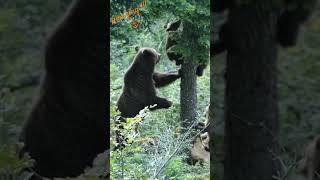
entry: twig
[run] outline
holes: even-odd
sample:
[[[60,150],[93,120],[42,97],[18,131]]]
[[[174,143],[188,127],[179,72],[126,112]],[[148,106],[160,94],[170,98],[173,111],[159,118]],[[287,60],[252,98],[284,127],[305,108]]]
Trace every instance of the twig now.
[[[160,168],[157,173],[157,170],[153,178],[154,179],[161,173],[163,169],[167,164],[170,160],[176,153],[180,148],[182,146],[182,142],[184,142],[184,141],[189,134],[190,130],[193,128],[196,123],[196,120],[188,129],[187,131],[180,142],[175,150],[169,157],[165,162]]]

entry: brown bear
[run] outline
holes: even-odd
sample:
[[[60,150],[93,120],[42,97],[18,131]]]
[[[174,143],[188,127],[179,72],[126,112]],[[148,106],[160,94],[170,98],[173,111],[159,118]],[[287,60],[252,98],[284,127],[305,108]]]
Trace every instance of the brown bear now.
[[[310,180],[320,180],[320,135],[316,137],[315,137],[313,141],[306,147],[305,151],[304,160],[303,158],[301,169],[302,167],[302,172],[307,179]]]
[[[168,58],[171,61],[175,61],[176,65],[181,65],[183,62],[183,56],[180,54],[176,54],[172,52],[170,52],[170,48],[174,47],[177,43],[175,39],[174,38],[175,34],[178,30],[181,25],[181,20],[177,20],[169,23],[165,26],[164,26],[168,34],[167,36],[166,43],[166,50]],[[196,73],[198,76],[202,76],[203,74],[204,69],[206,68],[207,64],[204,64],[202,63],[197,66]]]
[[[150,110],[165,108],[169,108],[172,104],[169,100],[156,96],[156,88],[165,86],[171,83],[180,78],[180,72],[174,72],[164,73],[154,72],[155,65],[159,62],[160,58],[160,54],[153,49],[145,47],[140,49],[137,53],[132,63],[126,72],[124,78],[124,84],[122,92],[117,102],[118,109],[121,113],[121,116],[126,118],[129,117],[135,117],[139,112],[141,110],[148,106],[156,105],[155,107],[151,107]]]
[[[200,134],[196,136],[194,140],[193,139],[192,147],[190,150],[188,160],[187,158],[187,163],[191,165],[195,165],[198,161],[201,164],[210,162],[210,128],[209,117],[209,113],[210,103],[206,108],[204,114],[206,120],[204,121],[206,122],[199,122],[195,129],[200,130],[201,130]]]
[[[180,28],[181,20],[179,20],[171,22],[164,26],[168,34],[166,41],[166,46],[165,48],[167,52],[166,51],[169,60],[174,61],[175,61],[176,65],[181,65],[183,62],[183,58],[181,54],[176,54],[172,52],[169,52],[169,49],[173,47],[176,43],[176,41],[172,38],[170,37],[172,33],[174,33],[178,30],[179,26]]]
[[[189,157],[187,162],[191,165],[195,165],[198,161],[201,164],[210,162],[210,150],[209,146],[210,140],[208,132],[206,132],[201,134],[196,137],[192,144],[192,148],[191,148]]]
[[[160,54],[154,49],[145,47],[139,49],[132,63],[129,67],[125,74],[124,79],[124,84],[122,92],[117,102],[117,107],[121,114],[121,118],[117,120],[117,125],[120,122],[124,122],[126,118],[130,117],[134,117],[143,109],[149,105],[150,110],[154,110],[164,108],[169,108],[172,104],[172,102],[164,98],[158,97],[156,94],[156,88],[163,87],[171,83],[180,78],[180,71],[178,72],[159,73],[154,71],[155,65],[160,61]],[[127,140],[121,135],[120,131],[116,131],[116,140],[118,144],[115,148],[115,150],[125,148],[124,142]],[[119,129],[123,128],[120,124]]]
[[[107,41],[105,27],[107,27],[106,18],[106,9],[107,5],[105,1],[101,0],[90,1],[86,0],[74,0],[66,14],[54,29],[48,39],[44,50],[45,72],[41,82],[39,95],[24,125],[20,139],[24,143],[24,147],[21,153],[27,152],[36,161],[33,170],[38,174],[45,177],[74,177],[82,173],[87,166],[91,166],[96,155],[103,152],[109,148],[109,138],[107,114],[106,110],[108,101],[107,94],[108,89],[107,84],[108,79],[106,75],[108,68],[106,58]]]

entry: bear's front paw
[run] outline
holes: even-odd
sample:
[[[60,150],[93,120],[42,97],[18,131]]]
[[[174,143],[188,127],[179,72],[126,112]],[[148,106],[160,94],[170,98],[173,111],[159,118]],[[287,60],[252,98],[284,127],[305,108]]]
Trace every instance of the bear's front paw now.
[[[200,77],[204,74],[203,73],[204,69],[200,67],[199,66],[196,70],[196,75]]]
[[[167,100],[165,107],[166,108],[167,108],[171,107],[173,103],[171,101]]]

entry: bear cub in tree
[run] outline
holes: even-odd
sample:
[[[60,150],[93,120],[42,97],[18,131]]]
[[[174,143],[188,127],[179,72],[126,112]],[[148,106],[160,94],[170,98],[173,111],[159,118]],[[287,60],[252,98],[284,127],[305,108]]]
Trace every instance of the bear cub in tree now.
[[[176,65],[181,65],[183,62],[183,57],[181,54],[177,54],[170,52],[170,48],[174,47],[177,43],[171,36],[177,31],[181,24],[181,20],[177,20],[169,23],[164,27],[166,30],[168,34],[166,42],[166,49],[167,55],[170,61],[175,61],[176,63]],[[199,76],[202,76],[203,74],[204,69],[206,68],[207,64],[199,64],[196,70],[196,74]]]

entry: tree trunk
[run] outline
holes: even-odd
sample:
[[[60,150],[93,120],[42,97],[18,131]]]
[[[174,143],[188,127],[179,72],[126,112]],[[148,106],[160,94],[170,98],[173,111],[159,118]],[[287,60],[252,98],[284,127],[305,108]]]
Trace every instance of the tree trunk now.
[[[193,124],[196,119],[197,115],[196,111],[197,107],[197,79],[196,74],[197,62],[193,60],[189,60],[182,64],[181,69],[181,89],[180,98],[181,108],[180,115],[182,126],[182,132],[186,132],[187,129]]]
[[[210,149],[213,151],[210,151],[210,168],[210,173],[211,175],[216,174],[216,170],[214,167],[214,163],[215,161],[211,159],[215,158],[213,155],[214,150],[214,146],[213,144],[214,140],[214,136],[213,132],[214,124],[213,118],[214,112],[214,104],[213,100],[214,100],[213,96],[215,95],[214,92],[214,85],[215,87],[214,78],[214,58],[211,54],[210,61],[210,101],[209,116],[210,128],[209,132],[210,142]],[[212,48],[214,48],[213,46]]]
[[[272,7],[269,0],[254,2],[249,5],[243,5],[230,10],[228,22],[229,24],[227,34],[228,42],[227,67],[226,71],[225,114],[225,159],[224,172],[225,180],[274,180],[273,176],[279,176],[280,166],[277,158],[279,153],[279,133],[278,110],[277,79],[277,44],[275,39],[277,13],[276,8]]]

